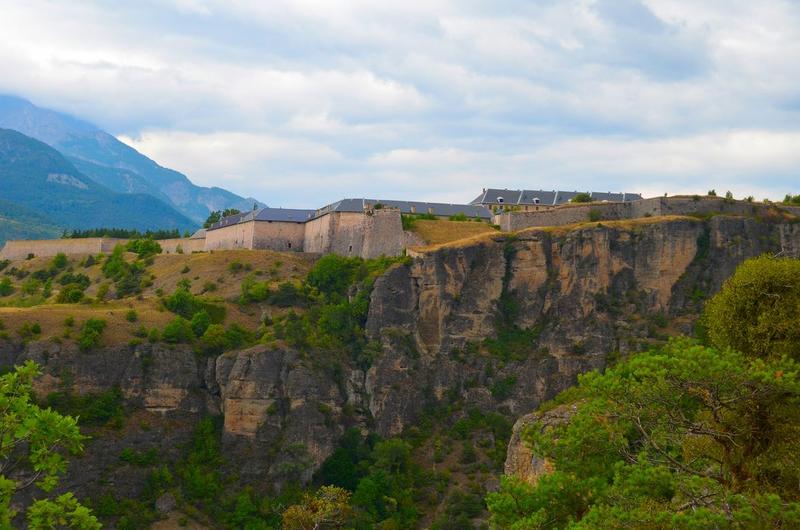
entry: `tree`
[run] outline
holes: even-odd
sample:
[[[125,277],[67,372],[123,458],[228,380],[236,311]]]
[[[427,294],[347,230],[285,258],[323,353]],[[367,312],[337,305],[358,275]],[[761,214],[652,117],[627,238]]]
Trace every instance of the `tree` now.
[[[212,211],[203,225],[204,228],[208,228],[212,225],[218,222],[223,218],[241,213],[238,209],[232,208],[222,210]]]
[[[732,348],[750,355],[791,355],[800,360],[800,260],[763,256],[745,261],[725,283],[720,291],[706,305],[704,320],[711,342],[719,348]]]
[[[14,495],[27,488],[36,487],[45,493],[51,492],[58,484],[59,478],[66,470],[65,452],[75,455],[82,452],[85,437],[81,435],[75,418],[64,416],[50,409],[42,409],[32,400],[32,381],[40,372],[38,366],[30,360],[23,365],[15,367],[14,371],[0,376],[0,425],[3,435],[0,439],[0,527],[9,528],[17,512],[11,506]],[[33,529],[74,528],[89,530],[99,529],[100,525],[89,509],[81,505],[70,492],[53,499],[41,498],[33,503],[27,510],[28,526]]]
[[[288,530],[316,530],[342,528],[350,518],[352,511],[349,505],[350,491],[334,486],[323,486],[314,495],[306,494],[300,504],[293,505],[286,509],[283,515],[283,529]]]
[[[590,194],[585,192],[583,192],[576,194],[570,201],[570,202],[575,203],[587,203],[592,202],[591,196]]]
[[[525,436],[535,455],[551,460],[556,470],[532,485],[505,476],[499,492],[488,495],[487,502],[495,528],[772,528],[795,527],[800,524],[800,468],[797,461],[797,449],[800,444],[800,365],[789,358],[753,358],[732,350],[716,350],[682,339],[670,342],[665,348],[637,355],[602,374],[594,372],[581,377],[575,413],[568,423],[543,430],[530,430]]]

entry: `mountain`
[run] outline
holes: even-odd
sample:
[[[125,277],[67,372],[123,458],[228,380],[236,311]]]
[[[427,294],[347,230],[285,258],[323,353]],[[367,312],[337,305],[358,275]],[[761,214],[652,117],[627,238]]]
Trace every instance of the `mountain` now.
[[[176,228],[183,230],[190,230],[196,227],[196,223],[176,210],[170,205],[150,195],[142,193],[127,194],[116,193],[97,183],[83,174],[59,152],[44,143],[12,130],[0,129],[0,199],[19,205],[27,212],[31,210],[48,219],[54,224],[66,228],[116,227],[141,229]]]
[[[8,240],[15,239],[45,239],[58,238],[61,234],[63,229],[58,226],[45,216],[28,208],[6,200],[0,199],[0,247]]]
[[[145,193],[170,203],[179,211],[198,223],[206,219],[210,211],[231,208],[251,210],[255,201],[251,198],[244,198],[221,188],[196,186],[182,173],[163,167],[94,125],[62,113],[38,107],[21,98],[0,95],[0,127],[16,130],[45,143],[62,153],[85,175],[113,191],[120,193]]]

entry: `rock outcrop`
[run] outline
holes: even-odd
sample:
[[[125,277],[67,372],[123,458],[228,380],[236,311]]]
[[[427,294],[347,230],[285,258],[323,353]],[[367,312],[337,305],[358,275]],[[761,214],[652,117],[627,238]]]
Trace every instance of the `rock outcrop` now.
[[[766,252],[797,256],[800,251],[800,226],[718,216],[709,220],[673,218],[589,225],[572,229],[529,229],[513,236],[498,233],[480,240],[420,252],[409,265],[395,265],[375,282],[365,329],[381,351],[366,371],[347,360],[260,346],[210,359],[197,358],[189,347],[156,345],[116,346],[81,353],[74,345],[43,342],[22,345],[0,340],[0,358],[5,366],[32,358],[45,368],[38,389],[42,395],[68,387],[78,393],[96,393],[118,386],[132,408],[146,411],[156,427],[148,431],[126,430],[115,437],[99,438],[89,443],[87,457],[72,463],[78,470],[71,480],[86,484],[93,475],[126,484],[136,472],[102,471],[118,460],[119,447],[152,445],[175,455],[198,419],[207,414],[223,414],[224,447],[242,479],[279,482],[289,476],[306,481],[332,452],[343,432],[352,425],[391,437],[417,422],[425,409],[457,399],[482,411],[501,411],[512,417],[519,417],[574,383],[581,372],[604,367],[610,355],[637,351],[666,333],[691,331],[691,317],[744,259]],[[511,470],[533,479],[542,468],[520,444],[519,432],[528,417],[517,426],[509,455]],[[671,330],[661,328],[673,316]],[[165,418],[162,426],[151,418]]]

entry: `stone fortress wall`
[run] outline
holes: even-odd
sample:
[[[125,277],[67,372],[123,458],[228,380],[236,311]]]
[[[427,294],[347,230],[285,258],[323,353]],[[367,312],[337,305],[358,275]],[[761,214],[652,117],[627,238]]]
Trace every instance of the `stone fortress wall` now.
[[[85,238],[81,239],[26,240],[17,240],[7,241],[5,245],[0,251],[0,259],[18,260],[26,258],[30,254],[39,257],[51,257],[61,253],[72,255],[85,255],[111,252],[117,244],[126,242],[127,240],[107,238]]]
[[[776,207],[796,215],[800,215],[800,207],[771,203],[763,203],[729,200],[719,197],[695,196],[675,196],[673,197],[659,197],[623,203],[618,202],[600,203],[571,204],[544,211],[516,211],[500,213],[493,217],[493,223],[499,225],[502,231],[516,231],[532,227],[560,226],[591,221],[609,221],[673,215],[705,215],[718,214],[747,216]]]
[[[163,253],[193,252],[232,249],[266,249],[280,251],[299,251],[323,254],[331,253],[366,258],[401,255],[408,247],[425,244],[418,237],[402,229],[401,212],[395,208],[365,209],[361,212],[334,211],[304,222],[254,221],[238,223],[208,231],[199,237],[159,240]],[[800,207],[775,204],[728,200],[719,197],[677,196],[652,198],[629,202],[605,202],[565,205],[546,210],[505,212],[494,216],[493,221],[503,231],[511,232],[533,227],[561,226],[591,221],[609,221],[673,215],[701,215],[720,214],[748,216],[776,208],[800,216]],[[128,240],[105,238],[30,240],[8,241],[0,251],[0,259],[24,260],[29,254],[50,258],[60,252],[71,255],[110,253],[116,245]]]

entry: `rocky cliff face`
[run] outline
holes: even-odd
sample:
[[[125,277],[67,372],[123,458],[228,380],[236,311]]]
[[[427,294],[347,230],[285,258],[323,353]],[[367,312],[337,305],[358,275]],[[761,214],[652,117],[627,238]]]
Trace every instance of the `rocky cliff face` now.
[[[189,348],[157,345],[120,346],[83,353],[71,345],[39,342],[22,347],[0,340],[0,355],[5,365],[32,358],[45,367],[39,390],[43,395],[69,385],[75,393],[92,393],[118,386],[131,407],[140,411],[149,429],[138,429],[130,421],[122,432],[93,439],[84,458],[75,461],[65,487],[91,491],[99,478],[136,492],[136,470],[113,468],[122,447],[157,447],[166,454],[176,454],[196,420],[206,414],[223,414],[224,441],[230,464],[244,480],[279,482],[291,474],[306,481],[332,451],[346,427],[359,426],[389,437],[414,424],[426,408],[457,398],[483,411],[500,411],[517,418],[574,383],[578,374],[604,366],[610,355],[639,350],[668,331],[690,331],[691,319],[707,296],[714,293],[742,260],[766,252],[799,255],[800,225],[763,223],[752,219],[716,217],[707,221],[688,219],[656,219],[559,230],[528,230],[513,237],[500,234],[464,246],[451,245],[419,254],[410,265],[396,265],[374,283],[366,332],[380,347],[380,353],[366,372],[345,362],[326,363],[323,354],[305,356],[290,350],[260,346],[210,359],[198,359]],[[518,461],[531,460],[512,444],[510,451]],[[514,340],[511,355],[502,354],[509,340]]]

